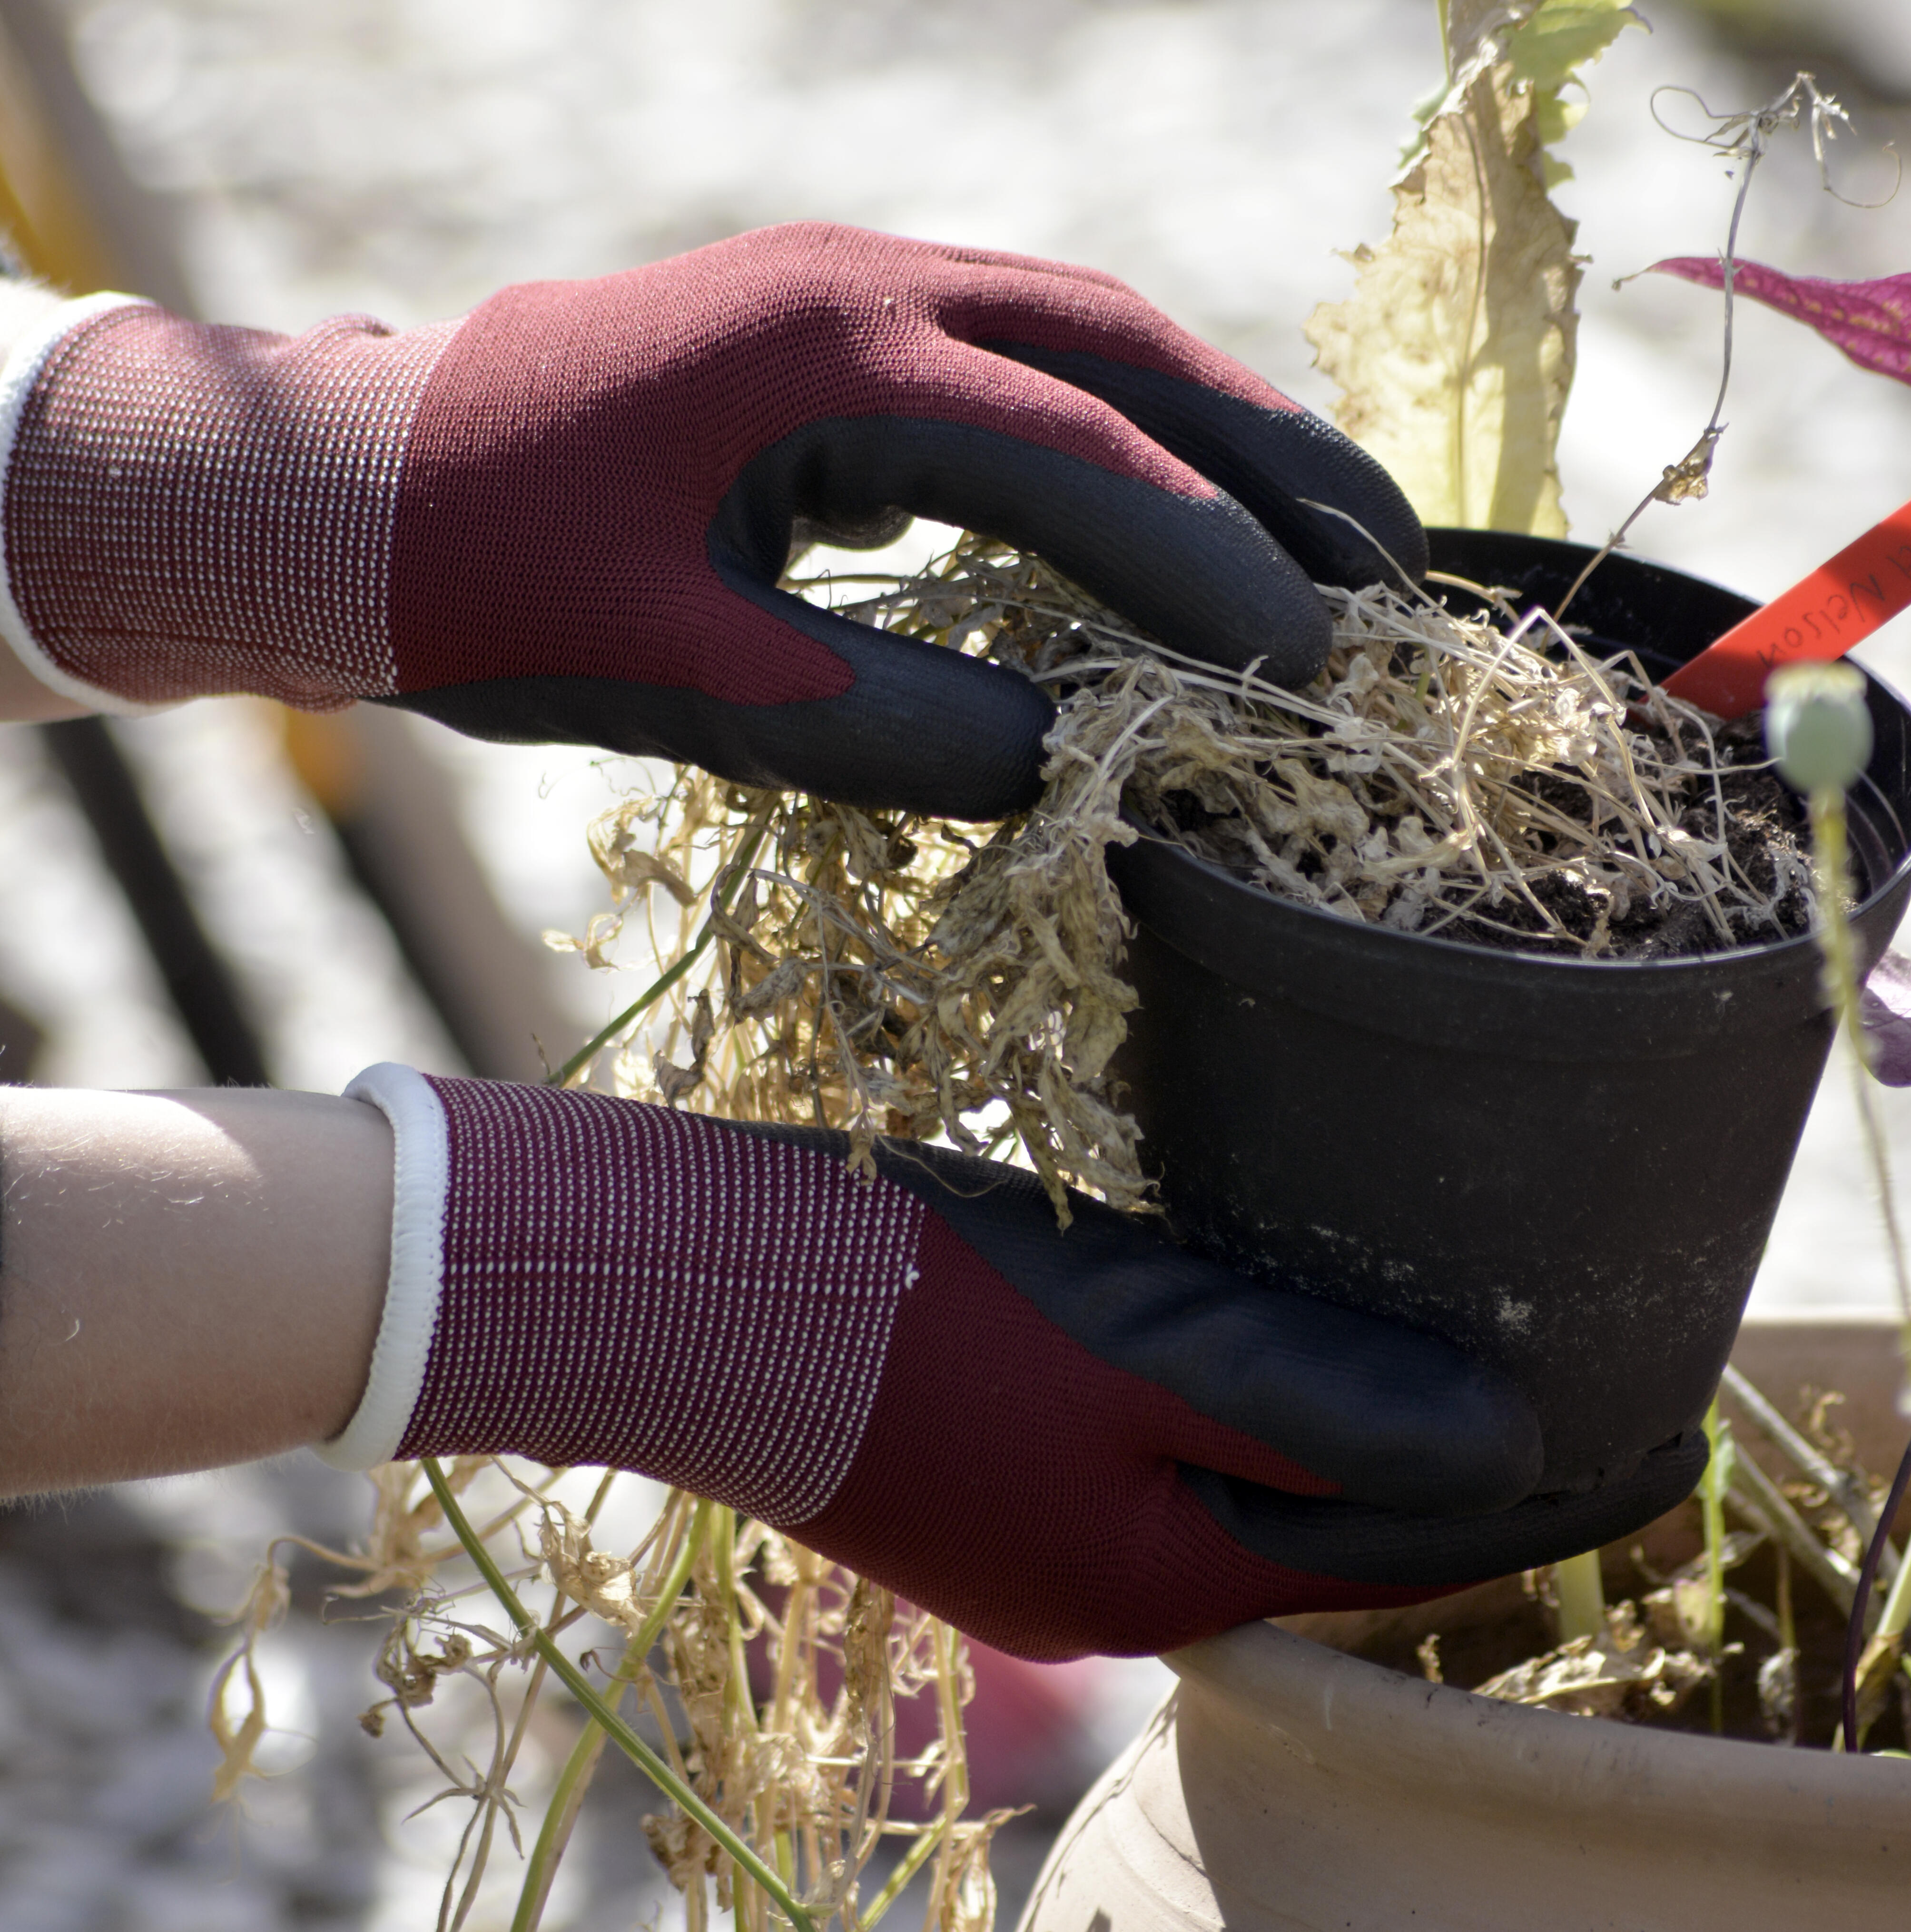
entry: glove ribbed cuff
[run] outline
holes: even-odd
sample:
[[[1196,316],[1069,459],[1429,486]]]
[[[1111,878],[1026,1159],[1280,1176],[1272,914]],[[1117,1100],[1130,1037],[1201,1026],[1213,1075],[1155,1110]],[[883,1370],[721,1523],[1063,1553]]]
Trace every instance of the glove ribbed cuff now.
[[[8,362],[1,520],[10,640],[52,688],[96,705],[156,704],[220,692],[248,692],[321,711],[397,689],[391,607],[394,536],[406,448],[424,389],[456,321],[394,334],[371,317],[336,316],[298,337],[191,322],[122,296],[64,305],[20,344]]]
[[[107,291],[69,301],[32,284],[10,282],[0,299],[0,635],[37,681],[56,693],[99,712],[139,716],[164,707],[132,702],[63,669],[50,657],[34,635],[14,596],[13,573],[6,544],[5,488],[22,412],[47,361],[63,340],[86,323],[117,308],[151,307],[136,297]]]
[[[316,1450],[322,1460],[340,1469],[359,1472],[393,1459],[418,1402],[437,1318],[443,1270],[444,1228],[450,1173],[449,1136],[444,1110],[429,1081],[413,1070],[386,1062],[364,1070],[345,1090],[345,1096],[376,1106],[392,1126],[394,1147],[394,1192],[391,1264],[386,1298],[366,1391],[345,1431]]]
[[[367,1390],[347,1430],[320,1452],[335,1466],[362,1468],[394,1457],[518,1452],[551,1465],[602,1465],[637,1469],[782,1526],[804,1522],[827,1507],[847,1476],[867,1429],[902,1299],[915,1281],[928,1210],[907,1188],[850,1172],[834,1139],[794,1138],[595,1094],[436,1076],[382,1065],[362,1074],[347,1091],[386,1113],[397,1144],[391,1282]]]

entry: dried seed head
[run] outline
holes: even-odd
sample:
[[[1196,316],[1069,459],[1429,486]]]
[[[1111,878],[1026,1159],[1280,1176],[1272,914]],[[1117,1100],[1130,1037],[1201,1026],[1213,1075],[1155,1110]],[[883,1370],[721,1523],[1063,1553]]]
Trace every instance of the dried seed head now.
[[[1776,672],[1767,684],[1765,722],[1766,742],[1780,772],[1790,784],[1804,794],[1848,790],[1867,767],[1873,746],[1873,730],[1863,674],[1847,662],[1793,664]]]

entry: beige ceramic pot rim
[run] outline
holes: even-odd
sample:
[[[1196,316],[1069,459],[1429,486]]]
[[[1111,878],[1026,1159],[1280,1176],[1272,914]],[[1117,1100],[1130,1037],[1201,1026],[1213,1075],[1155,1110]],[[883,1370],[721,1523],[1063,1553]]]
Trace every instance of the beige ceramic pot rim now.
[[[1503,1806],[1554,1808],[1581,1822],[1592,1809],[1618,1812],[1650,1828],[1674,1812],[1690,1825],[1697,1813],[1760,1828],[1825,1832],[1835,1814],[1838,1829],[1911,1840],[1911,1761],[1810,1751],[1580,1718],[1507,1702],[1424,1681],[1310,1642],[1271,1624],[1256,1623],[1186,1648],[1164,1659],[1184,1682],[1184,1694],[1213,1707],[1206,1714],[1285,1750],[1302,1749],[1321,1767],[1359,1772],[1364,1780],[1396,1784],[1422,1805],[1432,1799],[1460,1812]]]

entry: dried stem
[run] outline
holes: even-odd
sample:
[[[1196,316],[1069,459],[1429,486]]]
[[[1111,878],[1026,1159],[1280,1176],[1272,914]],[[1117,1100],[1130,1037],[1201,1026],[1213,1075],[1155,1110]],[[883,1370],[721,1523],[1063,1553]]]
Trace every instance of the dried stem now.
[[[1828,148],[1839,124],[1850,125],[1849,115],[1833,97],[1819,89],[1813,75],[1802,71],[1761,108],[1716,114],[1693,90],[1681,87],[1660,88],[1653,95],[1652,113],[1661,128],[1676,138],[1708,146],[1738,164],[1739,175],[1723,254],[1723,308],[1720,380],[1714,404],[1704,428],[1685,455],[1664,468],[1660,477],[1582,568],[1553,614],[1562,619],[1587,579],[1615,550],[1622,547],[1631,528],[1654,501],[1674,504],[1706,496],[1715,449],[1727,426],[1722,416],[1730,382],[1733,358],[1736,249],[1741,223],[1756,172],[1776,135],[1808,118],[1823,185],[1831,194]],[[1683,94],[1696,101],[1713,127],[1702,135],[1681,134],[1659,118],[1658,99],[1666,94]],[[1629,275],[1616,279],[1615,290],[1635,278]]]
[[[773,1900],[798,1932],[814,1932],[810,1917],[751,1847],[604,1702],[581,1670],[564,1656],[526,1609],[489,1551],[466,1520],[436,1460],[427,1458],[420,1465],[449,1526],[518,1632],[530,1639],[538,1654],[604,1732],[677,1806],[724,1850],[724,1853]]]

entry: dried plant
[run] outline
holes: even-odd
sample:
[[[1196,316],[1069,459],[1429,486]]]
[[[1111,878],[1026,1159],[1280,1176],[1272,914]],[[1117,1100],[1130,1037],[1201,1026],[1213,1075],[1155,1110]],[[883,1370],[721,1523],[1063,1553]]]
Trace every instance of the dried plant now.
[[[1552,203],[1548,190],[1571,171],[1550,151],[1584,112],[1583,74],[1638,15],[1612,0],[1439,0],[1445,84],[1424,104],[1421,124],[1396,182],[1392,230],[1384,244],[1353,251],[1356,284],[1349,298],[1316,309],[1305,331],[1323,371],[1341,387],[1334,419],[1390,470],[1426,522],[1565,535],[1555,450],[1574,370],[1581,257],[1574,252],[1576,225]]]
[[[860,620],[988,655],[1053,688],[1059,700],[1038,803],[985,837],[962,825],[737,788],[686,770],[664,794],[626,798],[592,834],[616,903],[580,938],[552,937],[598,965],[614,965],[625,926],[640,914],[670,983],[664,1018],[629,1036],[615,1063],[620,1090],[739,1119],[810,1122],[848,1130],[858,1159],[882,1132],[996,1154],[1012,1146],[1042,1174],[1064,1221],[1068,1184],[1132,1208],[1148,1193],[1136,1135],[1110,1073],[1136,996],[1120,975],[1128,923],[1105,863],[1108,846],[1163,838],[1267,891],[1355,922],[1576,957],[1712,950],[1804,930],[1810,870],[1786,824],[1783,790],[1706,716],[1658,691],[1634,658],[1600,661],[1541,612],[1520,616],[1493,593],[1444,578],[1458,609],[1423,593],[1327,590],[1336,638],[1325,670],[1300,692],[1175,656],[1036,560],[970,536],[918,574],[899,580],[796,580]],[[700,928],[682,909],[708,896],[713,910]]]
[[[876,587],[820,579],[804,586],[866,621],[984,652],[1054,688],[1059,700],[1039,803],[993,832],[736,787],[686,770],[661,794],[626,796],[590,834],[614,903],[567,945],[607,968],[640,928],[658,973],[645,998],[562,1071],[580,1080],[608,1044],[621,1088],[728,1117],[845,1127],[856,1157],[884,1132],[999,1153],[1013,1143],[1043,1175],[1065,1220],[1066,1183],[1131,1208],[1146,1202],[1136,1135],[1109,1078],[1135,996],[1120,975],[1127,924],[1105,862],[1108,845],[1162,838],[1267,890],[1350,921],[1588,957],[1654,944],[1730,946],[1803,924],[1808,875],[1702,714],[1665,698],[1629,658],[1602,662],[1542,614],[1522,618],[1482,587],[1456,584],[1457,610],[1421,593],[1330,591],[1336,641],[1322,676],[1299,693],[1173,656],[1035,560],[968,537],[922,573]],[[514,1932],[536,1925],[608,1735],[626,1699],[655,1720],[680,1806],[650,1821],[652,1845],[700,1928],[712,1906],[766,1927],[772,1881],[814,1924],[873,1924],[932,1856],[930,1924],[969,1931],[992,1922],[988,1846],[1004,1815],[969,1820],[961,1715],[968,1684],[958,1636],[766,1528],[674,1494],[644,1544],[626,1556],[598,1550],[590,1527],[615,1474],[581,1516],[550,1493],[556,1472],[530,1472],[478,1528],[464,1532],[452,1498],[488,1465],[458,1463],[441,1493],[418,1495],[414,1466],[379,1472],[375,1528],[364,1552],[313,1551],[349,1576],[340,1594],[403,1594],[377,1669],[389,1694],[365,1718],[376,1731],[394,1712],[470,1813],[440,1916],[445,1932],[467,1922],[501,1827],[521,1850],[513,1767],[563,1634],[587,1618],[602,1706],[559,1776],[532,1850]],[[224,1796],[236,1792],[266,1725],[253,1648],[286,1601],[281,1540],[254,1592],[215,1702]],[[421,1715],[454,1678],[477,1684],[491,1713],[488,1761],[454,1764]],[[1615,1632],[1596,1670],[1656,1701],[1694,1680],[1678,1652],[1655,1662]],[[502,1632],[466,1615],[440,1579],[447,1562],[484,1550],[514,1626]],[[892,1761],[893,1700],[934,1697],[938,1742],[912,1764]],[[884,1834],[903,1828],[916,1840],[874,1900],[860,1878]],[[940,1813],[926,1827],[888,1822],[896,1779],[920,1780]],[[526,1576],[551,1591],[541,1627],[511,1592]],[[767,1698],[751,1687],[753,1648],[774,1680]]]
[[[1669,1648],[1656,1629],[1642,1625],[1630,1603],[1607,1610],[1604,1635],[1574,1636],[1552,1651],[1504,1670],[1476,1688],[1480,1695],[1582,1716],[1623,1718],[1675,1712],[1698,1684],[1715,1678],[1715,1667],[1702,1654],[1688,1647]]]
[[[623,1476],[608,1472],[586,1509],[574,1512],[550,1492],[560,1472],[466,1457],[442,1478],[446,1493],[482,1494],[497,1505],[489,1516],[446,1535],[446,1511],[412,1462],[374,1471],[376,1525],[362,1552],[279,1538],[242,1615],[242,1636],[214,1688],[213,1724],[223,1754],[217,1796],[234,1798],[268,1726],[254,1650],[289,1600],[280,1550],[294,1541],[341,1573],[335,1596],[398,1594],[374,1670],[387,1693],[361,1719],[375,1737],[395,1718],[443,1781],[422,1809],[452,1802],[470,1808],[440,1905],[439,1932],[457,1932],[476,1907],[500,1827],[526,1863],[512,1932],[537,1927],[608,1737],[588,1714],[555,1782],[527,1854],[513,1775],[529,1726],[549,1688],[544,1641],[563,1638],[613,1718],[628,1704],[653,1724],[669,1772],[780,1881],[816,1930],[838,1919],[848,1932],[874,1926],[932,1859],[926,1925],[945,1932],[988,1932],[994,1910],[986,1846],[1009,1812],[970,1819],[962,1713],[974,1688],[959,1634],[756,1522],[673,1490],[639,1546],[623,1555],[596,1546],[593,1525]],[[699,1932],[718,1911],[759,1932],[784,1918],[712,1830],[675,1806],[644,1821],[655,1856],[685,1898],[688,1925]],[[474,1545],[487,1551],[511,1597],[542,1585],[550,1598],[541,1623],[530,1634],[486,1622],[454,1573]],[[434,1737],[433,1708],[445,1683],[461,1678],[476,1684],[489,1712],[482,1763]],[[896,1756],[896,1702],[920,1696],[937,1712],[936,1736],[915,1758]],[[909,1842],[883,1888],[870,1896],[865,1869],[886,1838]],[[898,1820],[892,1802],[904,1784],[920,1792]]]
[[[1827,1419],[1842,1396],[1808,1387],[1799,1390],[1796,1424],[1736,1368],[1727,1367],[1721,1388],[1778,1474],[1753,1456],[1715,1406],[1706,1424],[1714,1445],[1712,1476],[1700,1498],[1700,1552],[1668,1576],[1656,1574],[1636,1546],[1630,1559],[1650,1586],[1643,1596],[1604,1610],[1598,1633],[1565,1634],[1558,1645],[1500,1671],[1475,1688],[1479,1694],[1578,1714],[1640,1723],[1669,1718],[1700,1685],[1712,1692],[1712,1730],[1722,1730],[1722,1681],[1730,1660],[1750,1652],[1738,1674],[1750,1677],[1766,1732],[1780,1744],[1799,1743],[1804,1696],[1822,1710],[1840,1687],[1821,1656],[1806,1655],[1819,1674],[1802,1670],[1798,1624],[1814,1607],[1794,1601],[1801,1580],[1820,1596],[1816,1622],[1852,1620],[1854,1635],[1844,1694],[1851,1717],[1832,1737],[1834,1750],[1853,1735],[1860,1744],[1895,1699],[1911,1736],[1911,1558],[1888,1537],[1893,1486],[1861,1466],[1849,1436]],[[1768,1597],[1727,1580],[1762,1550],[1773,1557]],[[1562,1565],[1527,1575],[1528,1592],[1558,1610]],[[1420,1645],[1420,1669],[1432,1682],[1443,1681],[1437,1632]],[[1868,1600],[1858,1589],[1861,1562],[1869,1556],[1883,1589]],[[1741,1527],[1726,1531],[1719,1519],[1729,1514]],[[1600,1562],[1598,1551],[1574,1563]]]

